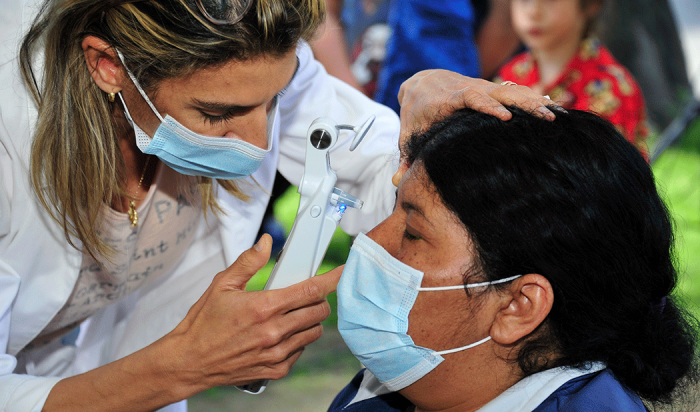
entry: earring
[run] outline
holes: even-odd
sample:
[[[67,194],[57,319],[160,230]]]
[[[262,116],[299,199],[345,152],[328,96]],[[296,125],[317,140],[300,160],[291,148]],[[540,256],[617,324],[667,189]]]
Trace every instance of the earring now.
[[[109,102],[114,102],[115,100],[115,94],[114,92],[110,92],[109,94],[108,92],[108,98]]]

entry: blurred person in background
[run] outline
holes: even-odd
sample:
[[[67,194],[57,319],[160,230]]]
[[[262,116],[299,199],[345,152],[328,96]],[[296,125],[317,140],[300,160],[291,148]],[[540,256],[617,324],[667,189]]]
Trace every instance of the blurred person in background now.
[[[629,141],[636,145],[642,153],[647,153],[646,141],[649,134],[644,99],[638,84],[626,68],[617,62],[605,46],[594,36],[596,20],[605,0],[510,0],[512,26],[528,50],[515,57],[499,70],[496,82],[512,82],[530,87],[538,93],[546,95],[563,107],[595,112],[612,122]]]
[[[327,0],[329,11],[325,25],[320,37],[312,45],[316,58],[321,61],[331,74],[362,90],[367,95],[399,112],[397,96],[400,85],[418,71],[429,69],[446,69],[469,76],[491,78],[498,67],[508,59],[520,44],[510,24],[508,0],[438,1],[412,0],[397,1],[391,0]]]

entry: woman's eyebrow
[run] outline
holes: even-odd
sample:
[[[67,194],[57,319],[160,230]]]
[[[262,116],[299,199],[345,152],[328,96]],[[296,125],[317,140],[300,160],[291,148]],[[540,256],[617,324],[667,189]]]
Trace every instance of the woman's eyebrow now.
[[[420,215],[423,219],[426,222],[432,227],[434,226],[430,220],[427,217],[422,207],[416,204],[406,200],[405,200],[401,202],[401,206],[404,211],[408,212],[412,211]]]
[[[251,110],[257,106],[228,105],[224,103],[203,101],[198,99],[193,99],[193,104],[201,109],[206,110],[225,113],[230,113],[234,114],[239,113],[244,113]]]
[[[219,102],[205,101],[198,99],[193,99],[192,103],[199,108],[206,110],[224,113],[238,114],[246,113],[256,107],[255,105],[246,106],[244,105],[232,105]],[[288,83],[285,86],[282,91],[286,89],[292,81],[298,72],[300,66],[300,62],[297,55],[296,62],[296,67],[294,72]]]

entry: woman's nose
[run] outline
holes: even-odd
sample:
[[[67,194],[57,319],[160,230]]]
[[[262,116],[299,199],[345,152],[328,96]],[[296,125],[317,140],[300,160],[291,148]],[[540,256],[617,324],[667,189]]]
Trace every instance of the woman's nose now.
[[[392,216],[390,216],[374,228],[367,233],[368,237],[381,246],[390,254],[395,257],[397,256],[401,243],[402,231],[393,221]]]
[[[264,150],[268,150],[268,119],[267,112],[264,107],[260,108],[256,108],[247,114],[245,119],[240,126],[239,130],[227,132],[224,137],[238,138]]]

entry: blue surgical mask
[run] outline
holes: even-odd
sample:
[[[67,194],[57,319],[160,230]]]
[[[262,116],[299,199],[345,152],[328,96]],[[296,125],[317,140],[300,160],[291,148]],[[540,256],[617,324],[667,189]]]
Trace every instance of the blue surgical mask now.
[[[424,273],[396,260],[383,248],[365,235],[360,234],[354,242],[337,289],[338,309],[338,328],[349,349],[368,370],[391,391],[398,391],[412,384],[430,372],[445,359],[441,355],[472,348],[488,341],[490,336],[471,344],[450,350],[436,351],[416,345],[408,334],[408,317],[419,291],[436,291],[483,287],[516,279],[519,275],[495,281],[443,287],[420,287]]]
[[[137,146],[143,153],[155,155],[168,166],[181,174],[229,180],[247,177],[257,170],[266,155],[271,149],[277,103],[277,98],[268,116],[267,135],[267,149],[262,149],[254,145],[239,139],[220,137],[212,137],[199,134],[190,130],[168,115],[163,119],[141,87],[133,74],[127,69],[128,74],[141,95],[155,114],[161,121],[152,139],[133,120],[120,91],[119,96],[124,107],[126,118],[134,129]],[[123,64],[123,56],[118,52]]]

